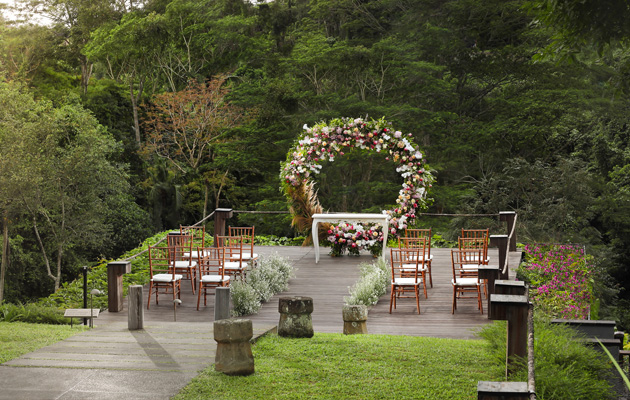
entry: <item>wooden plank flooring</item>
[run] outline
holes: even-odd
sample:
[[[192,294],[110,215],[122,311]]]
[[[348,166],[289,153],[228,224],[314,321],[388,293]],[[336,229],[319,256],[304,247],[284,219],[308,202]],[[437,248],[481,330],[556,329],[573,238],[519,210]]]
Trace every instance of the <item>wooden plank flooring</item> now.
[[[374,261],[370,255],[334,257],[327,255],[328,249],[321,248],[320,263],[316,264],[313,247],[257,246],[255,251],[262,255],[276,253],[290,260],[297,270],[288,290],[275,296],[261,308],[258,314],[245,317],[251,319],[255,326],[266,326],[278,324],[278,298],[284,296],[311,296],[314,302],[313,323],[315,332],[342,332],[343,322],[341,315],[344,296],[348,296],[349,289],[359,278],[359,263]],[[460,301],[454,316],[451,312],[452,291],[451,280],[450,249],[433,249],[433,288],[428,287],[428,299],[420,298],[421,314],[417,314],[415,299],[399,299],[396,310],[389,314],[389,293],[385,295],[369,310],[368,331],[372,334],[385,334],[440,337],[447,338],[474,338],[473,330],[489,322],[487,318],[487,302],[484,298],[484,315],[479,314],[475,301]],[[202,306],[200,311],[196,310],[197,296],[191,293],[189,282],[184,281],[182,303],[177,312],[177,320],[181,322],[211,322],[214,318],[214,296],[209,296],[207,308]],[[172,300],[163,295],[158,306],[153,300],[149,311],[145,308],[145,323],[174,321]],[[101,313],[96,323],[127,318],[126,309],[120,313]],[[510,253],[510,266],[515,269],[520,260],[521,252]],[[490,262],[497,262],[498,254],[496,249],[489,249]]]

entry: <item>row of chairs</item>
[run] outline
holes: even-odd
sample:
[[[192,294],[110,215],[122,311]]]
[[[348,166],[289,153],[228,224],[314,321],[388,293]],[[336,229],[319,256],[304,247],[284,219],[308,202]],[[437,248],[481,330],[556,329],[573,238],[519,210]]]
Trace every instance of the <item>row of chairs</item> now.
[[[391,249],[391,268],[392,274],[390,300],[390,314],[396,307],[396,300],[405,297],[415,297],[418,314],[420,314],[420,285],[422,285],[425,298],[427,298],[427,277],[429,282],[429,286],[433,288],[432,271],[431,239],[432,235],[431,229],[406,229],[404,235],[399,238],[399,247]],[[473,230],[462,229],[462,234],[458,240],[458,250],[451,250],[453,298],[452,314],[456,310],[458,299],[468,298],[467,293],[475,292],[479,310],[483,314],[483,308],[481,300],[481,282],[478,276],[478,269],[480,265],[487,265],[489,261],[488,254],[488,247],[489,229]]]
[[[168,234],[165,246],[149,246],[148,250],[150,271],[149,295],[147,305],[150,310],[151,298],[154,293],[156,304],[159,304],[159,293],[173,295],[173,300],[181,297],[181,280],[186,279],[191,280],[191,287],[193,294],[198,290],[198,298],[197,309],[199,309],[201,294],[204,293],[204,305],[207,304],[207,290],[219,286],[229,286],[230,280],[235,278],[246,279],[246,269],[257,264],[258,256],[254,251],[254,227],[229,227],[228,235],[215,237],[216,242],[212,248],[205,245],[205,227],[188,227],[180,226],[180,231]]]
[[[488,250],[489,229],[462,229],[462,233],[458,240],[458,250],[451,250],[451,256],[453,277],[452,282],[453,290],[452,315],[457,308],[457,301],[461,299],[476,299],[478,308],[481,314],[483,314],[482,294],[482,285],[485,294],[487,295],[487,286],[479,279],[479,267],[485,265],[489,265]],[[473,296],[467,296],[470,292]]]

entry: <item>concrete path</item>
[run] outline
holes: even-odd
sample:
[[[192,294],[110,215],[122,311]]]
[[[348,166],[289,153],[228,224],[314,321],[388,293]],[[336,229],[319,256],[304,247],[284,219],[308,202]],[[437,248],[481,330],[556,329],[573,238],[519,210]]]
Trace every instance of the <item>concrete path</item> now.
[[[93,400],[106,399],[169,399],[180,391],[195,376],[214,362],[216,344],[213,338],[212,323],[150,322],[145,324],[145,330],[129,331],[125,322],[113,322],[97,325],[94,329],[82,332],[72,337],[0,365],[0,399],[12,400],[87,399]],[[274,327],[257,325],[254,332],[255,338]]]

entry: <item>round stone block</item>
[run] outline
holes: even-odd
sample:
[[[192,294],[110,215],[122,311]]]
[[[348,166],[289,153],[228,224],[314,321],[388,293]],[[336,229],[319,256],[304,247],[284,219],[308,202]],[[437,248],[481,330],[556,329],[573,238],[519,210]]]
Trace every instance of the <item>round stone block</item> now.
[[[306,313],[311,314],[313,311],[313,301],[311,297],[293,296],[295,297],[281,297],[279,300],[279,313],[298,314],[304,314]]]
[[[253,328],[252,321],[247,319],[224,319],[222,320],[214,321],[214,339],[218,342],[240,342],[249,341],[253,336]]]
[[[313,310],[313,303],[312,298],[297,296],[295,297],[284,297],[279,299],[279,306],[280,318],[278,326],[278,335],[283,337],[304,338],[311,338],[314,334],[311,314]]]

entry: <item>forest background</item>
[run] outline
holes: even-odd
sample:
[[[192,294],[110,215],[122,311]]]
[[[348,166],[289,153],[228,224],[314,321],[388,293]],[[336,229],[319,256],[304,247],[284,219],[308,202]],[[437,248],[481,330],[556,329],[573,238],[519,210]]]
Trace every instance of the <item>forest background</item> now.
[[[397,129],[414,135],[436,177],[429,213],[490,213],[517,210],[519,242],[582,243],[594,258],[599,278],[596,292],[601,302],[600,317],[620,320],[622,329],[630,329],[630,167],[628,23],[630,12],[626,1],[598,1],[400,0],[283,0],[261,3],[234,0],[19,0],[0,22],[0,207],[3,235],[0,301],[24,302],[47,295],[100,258],[114,258],[155,232],[195,222],[218,206],[244,210],[287,210],[287,204],[280,190],[279,168],[303,126],[338,117],[386,118]],[[402,182],[383,155],[354,150],[326,166],[317,178],[320,202],[332,211],[370,212],[391,208]],[[294,236],[288,215],[239,214],[233,223],[255,225],[257,233]],[[448,238],[463,220],[424,219],[420,222]]]

